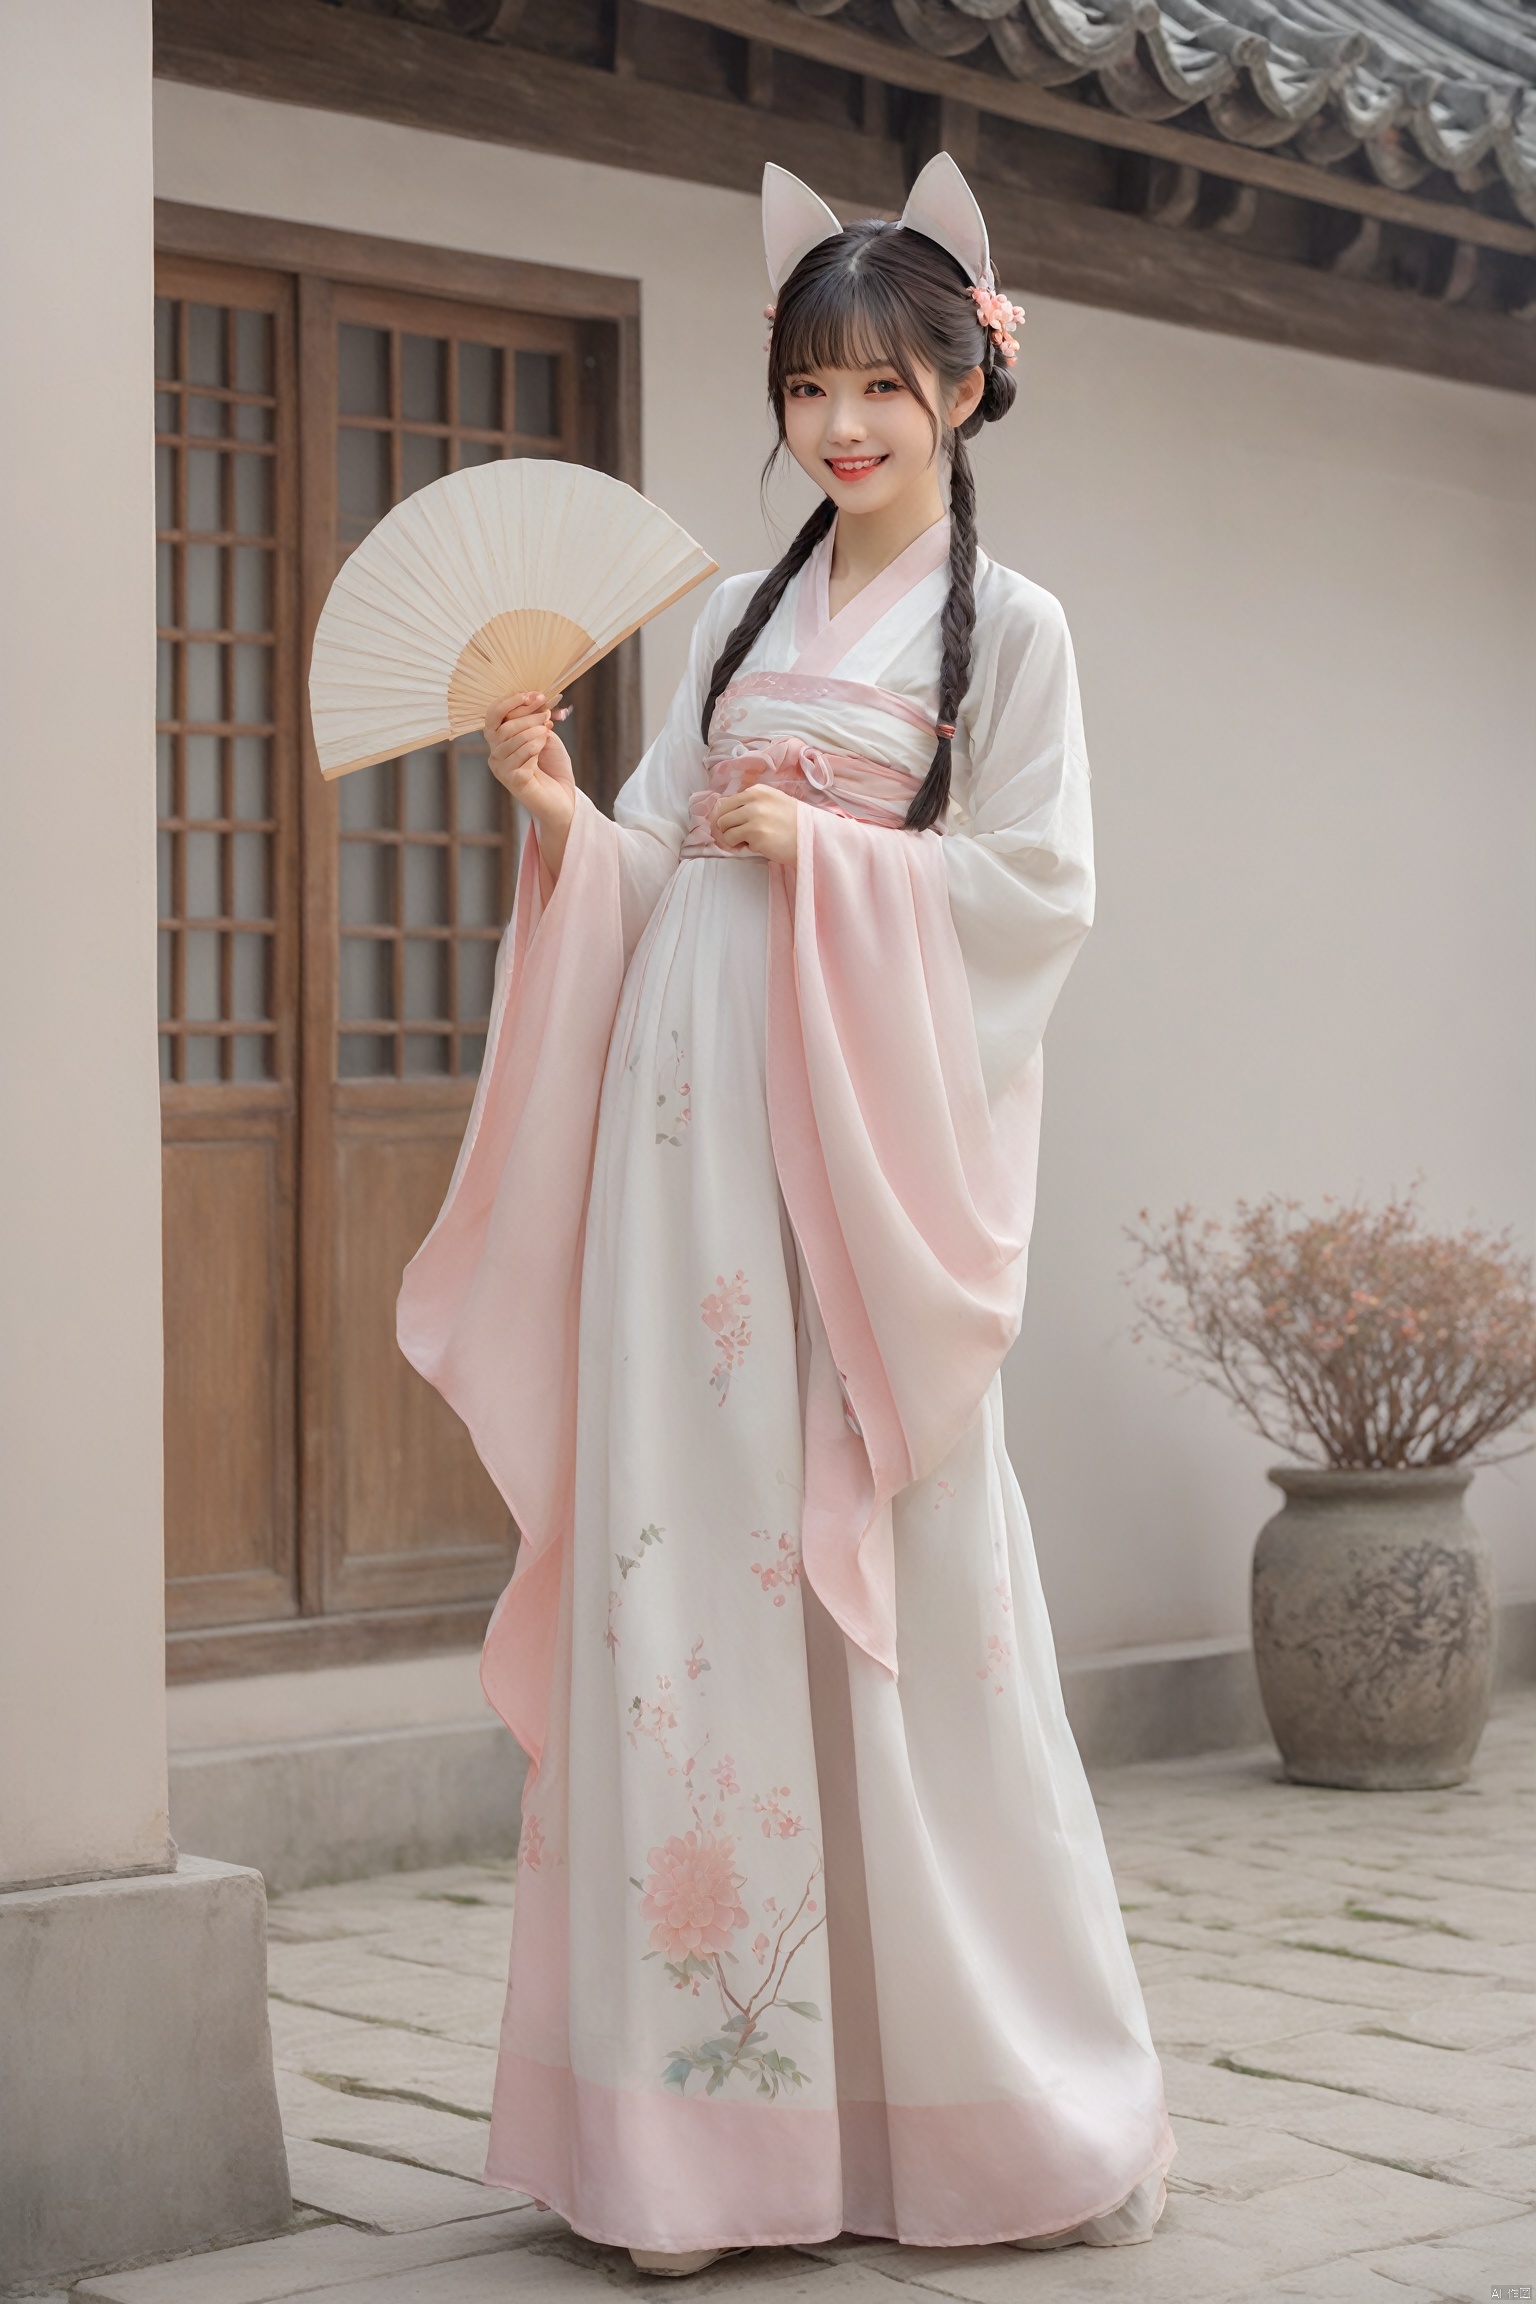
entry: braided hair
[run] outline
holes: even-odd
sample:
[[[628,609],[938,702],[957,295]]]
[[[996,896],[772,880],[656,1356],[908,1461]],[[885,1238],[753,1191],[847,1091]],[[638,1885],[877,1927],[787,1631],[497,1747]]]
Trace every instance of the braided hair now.
[[[926,406],[919,370],[935,374],[942,405],[971,370],[981,368],[984,392],[974,412],[952,431],[928,405],[936,445],[947,449],[950,471],[949,587],[941,619],[942,653],[937,714],[940,731],[930,767],[906,814],[906,828],[921,831],[941,821],[949,801],[952,735],[969,684],[975,616],[975,487],[965,442],[1013,405],[1015,382],[979,318],[964,270],[940,245],[913,229],[871,219],[853,224],[803,257],[779,290],[770,347],[768,390],[778,436],[764,475],[785,449],[784,404],[789,381],[818,367],[888,365]],[[715,707],[771,618],[790,583],[834,524],[836,506],[825,496],[757,589],[714,666],[701,717],[706,744]]]

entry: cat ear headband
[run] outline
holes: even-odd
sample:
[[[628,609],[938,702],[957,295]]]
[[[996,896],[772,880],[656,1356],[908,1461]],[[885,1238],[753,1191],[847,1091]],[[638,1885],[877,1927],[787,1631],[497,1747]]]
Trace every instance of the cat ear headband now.
[[[1012,366],[1019,349],[1011,328],[1024,320],[1024,312],[996,290],[984,217],[960,169],[947,152],[939,152],[920,171],[899,221],[902,228],[917,230],[940,245],[957,261],[971,283],[970,292],[982,324],[1003,360]],[[774,294],[810,249],[843,231],[837,217],[823,200],[791,173],[770,162],[764,168],[762,200],[765,255]],[[771,324],[775,308],[768,307],[765,314]]]

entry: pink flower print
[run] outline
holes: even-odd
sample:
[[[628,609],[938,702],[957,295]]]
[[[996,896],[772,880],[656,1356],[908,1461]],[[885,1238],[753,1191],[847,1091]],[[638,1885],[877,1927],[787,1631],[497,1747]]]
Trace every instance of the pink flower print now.
[[[658,1676],[659,1700],[648,1701],[637,1694],[630,1703],[626,1733],[632,1748],[638,1750],[640,1737],[644,1736],[655,1742],[668,1762],[668,1775],[678,1774],[679,1769],[668,1740],[669,1734],[678,1728],[678,1716],[666,1698],[671,1683],[663,1676]]]
[[[685,1661],[685,1668],[689,1679],[694,1682],[704,1673],[712,1669],[708,1659],[702,1655],[703,1643],[702,1637],[695,1641]]]
[[[536,1815],[530,1815],[523,1822],[518,1849],[518,1864],[536,1872],[540,1867],[544,1844],[544,1837],[541,1824]]]
[[[656,1092],[656,1143],[680,1146],[691,1120],[691,1085],[682,1075],[686,1059],[680,1035],[674,1030],[670,1034],[673,1050],[671,1079]]]
[[[749,1917],[739,1898],[740,1881],[734,1870],[735,1845],[731,1838],[693,1829],[684,1836],[674,1836],[649,1851],[650,1872],[643,1885],[640,1915],[653,1923],[650,1938],[652,1949],[677,1962],[728,1951],[733,1931],[746,1926]]]
[[[942,1510],[944,1501],[952,1501],[956,1493],[955,1487],[947,1481],[940,1479],[935,1482],[936,1494],[934,1507],[936,1511]]]
[[[761,1828],[764,1836],[786,1838],[797,1836],[803,1829],[803,1819],[789,1811],[785,1804],[790,1798],[790,1787],[772,1788],[766,1796],[754,1796],[753,1809],[762,1819]]]
[[[732,1757],[727,1754],[712,1770],[719,1792],[723,1796],[739,1793],[740,1789]]]
[[[765,1933],[760,1932],[754,1940],[751,1948],[754,1957],[761,1966],[772,1948],[772,1939]]]
[[[995,1633],[988,1637],[986,1660],[976,1667],[976,1676],[982,1680],[993,1679],[994,1693],[1002,1694],[1007,1669],[1012,1657],[1011,1643]]]
[[[776,1553],[766,1561],[754,1560],[751,1564],[751,1571],[765,1594],[771,1594],[776,1607],[783,1607],[788,1592],[799,1582],[802,1570],[801,1558],[788,1533],[781,1533],[778,1538]],[[753,1530],[753,1541],[770,1542],[768,1531]]]
[[[717,1340],[717,1353],[710,1377],[710,1386],[718,1392],[718,1404],[723,1406],[728,1394],[732,1371],[740,1364],[751,1341],[750,1321],[745,1315],[751,1299],[746,1289],[744,1272],[738,1269],[731,1281],[717,1274],[716,1293],[707,1295],[701,1300],[700,1317]]]

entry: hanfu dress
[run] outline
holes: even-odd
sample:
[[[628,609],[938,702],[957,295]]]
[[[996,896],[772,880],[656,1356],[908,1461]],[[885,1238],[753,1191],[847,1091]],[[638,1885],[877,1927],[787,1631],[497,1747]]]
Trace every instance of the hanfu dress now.
[[[591,2239],[659,2250],[823,2241],[844,2229],[937,2247],[1070,2233],[1116,2241],[1151,2229],[1173,2151],[1161,2079],[1093,1805],[1065,1716],[1027,1518],[1005,1447],[998,1368],[1022,1314],[1045,1022],[1092,914],[1087,775],[1070,641],[1050,595],[979,558],[973,673],[954,742],[953,797],[944,829],[909,835],[901,820],[932,755],[949,530],[942,521],[832,617],[829,537],[794,581],[700,739],[701,696],[756,579],[724,583],[702,614],[678,698],[607,822],[582,799],[552,893],[528,843],[479,1093],[448,1199],[401,1292],[401,1345],[462,1415],[521,1528],[519,1564],[485,1640],[484,1686],[529,1755],[511,1968],[485,2176],[553,2205]],[[801,799],[793,867],[715,846],[718,796],[767,777]]]

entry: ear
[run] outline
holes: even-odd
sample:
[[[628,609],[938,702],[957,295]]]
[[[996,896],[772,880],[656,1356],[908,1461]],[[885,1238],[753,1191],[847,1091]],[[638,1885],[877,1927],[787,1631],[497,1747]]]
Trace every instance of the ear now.
[[[770,162],[764,168],[762,194],[763,230],[767,267],[773,291],[776,295],[784,279],[812,248],[843,230],[835,214],[811,189],[790,172]]]
[[[900,220],[902,227],[916,230],[935,241],[957,260],[974,286],[992,284],[988,232],[979,206],[957,164],[947,152],[940,152],[926,164],[915,181]]]
[[[983,369],[978,365],[966,373],[955,389],[947,414],[947,421],[952,429],[957,429],[966,422],[980,404],[985,390],[985,377]]]

